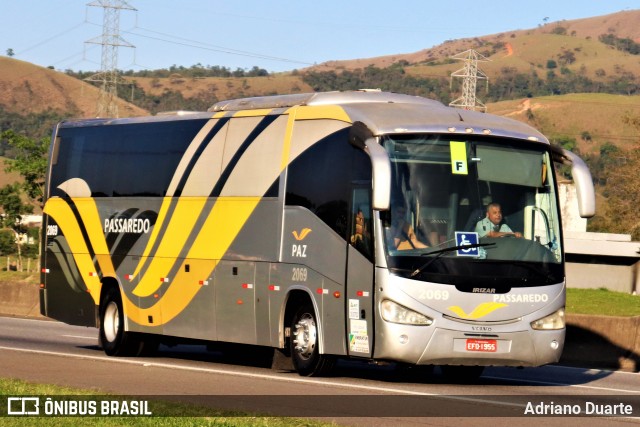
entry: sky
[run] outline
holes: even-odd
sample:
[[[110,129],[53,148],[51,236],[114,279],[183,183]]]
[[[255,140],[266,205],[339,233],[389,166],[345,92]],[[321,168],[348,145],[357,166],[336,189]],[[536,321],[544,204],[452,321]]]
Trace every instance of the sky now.
[[[514,30],[535,28],[545,23],[604,15],[640,7],[639,0],[538,0],[521,2],[512,0],[479,1],[461,0],[315,0],[281,1],[238,0],[232,1],[210,0],[0,0],[0,55],[6,55],[9,48],[14,52],[13,58],[60,70],[97,71],[101,69],[102,46],[98,44],[102,39],[104,8],[87,4],[123,4],[128,7],[119,11],[119,32],[121,37],[116,68],[123,70],[136,70],[167,68],[173,65],[189,67],[197,64],[247,70],[255,66],[271,72],[289,71],[332,60],[355,59],[414,52],[435,46],[447,40],[480,36]]]

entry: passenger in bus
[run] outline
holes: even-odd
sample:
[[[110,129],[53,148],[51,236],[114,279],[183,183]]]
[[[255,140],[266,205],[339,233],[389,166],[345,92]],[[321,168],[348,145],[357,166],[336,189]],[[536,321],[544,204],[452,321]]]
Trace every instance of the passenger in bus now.
[[[402,205],[396,206],[392,209],[391,224],[388,235],[390,237],[389,242],[396,250],[405,250],[425,248],[429,246],[419,240],[418,239],[413,228],[406,220],[406,210]]]
[[[477,222],[475,229],[480,238],[485,237],[494,237],[492,238],[510,236],[519,238],[523,237],[521,233],[512,231],[508,225],[502,222],[503,218],[500,204],[495,202],[488,204],[486,212],[486,217]]]
[[[354,219],[354,229],[350,239],[351,239],[351,244],[362,253],[370,257],[372,249],[371,240],[371,235],[369,229],[368,231],[367,223],[362,210],[358,210],[358,211]]]

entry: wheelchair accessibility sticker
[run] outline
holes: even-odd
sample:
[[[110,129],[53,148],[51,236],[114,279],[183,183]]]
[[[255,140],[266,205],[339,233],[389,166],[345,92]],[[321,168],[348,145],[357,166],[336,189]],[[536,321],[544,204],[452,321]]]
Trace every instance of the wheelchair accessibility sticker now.
[[[455,234],[456,246],[477,245],[479,242],[479,237],[478,233],[474,232],[462,232],[456,231]],[[463,256],[480,257],[480,247],[471,247],[467,248],[458,249],[456,252],[457,256]]]

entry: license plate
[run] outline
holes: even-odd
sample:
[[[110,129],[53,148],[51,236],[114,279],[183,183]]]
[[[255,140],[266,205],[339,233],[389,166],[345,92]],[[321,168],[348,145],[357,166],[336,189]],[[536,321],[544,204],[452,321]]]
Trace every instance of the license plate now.
[[[466,350],[476,352],[497,352],[497,341],[490,339],[466,339]]]

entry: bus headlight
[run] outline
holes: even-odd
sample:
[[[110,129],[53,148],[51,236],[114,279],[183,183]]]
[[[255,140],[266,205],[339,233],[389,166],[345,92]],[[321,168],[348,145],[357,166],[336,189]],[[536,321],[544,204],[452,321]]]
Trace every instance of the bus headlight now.
[[[566,325],[565,320],[565,312],[563,307],[555,312],[549,315],[535,321],[531,323],[531,327],[535,330],[557,330],[565,328]]]
[[[384,300],[381,304],[381,310],[382,318],[388,322],[413,325],[419,325],[428,326],[433,323],[433,319],[409,309],[390,300]]]

